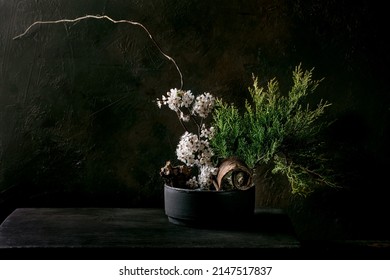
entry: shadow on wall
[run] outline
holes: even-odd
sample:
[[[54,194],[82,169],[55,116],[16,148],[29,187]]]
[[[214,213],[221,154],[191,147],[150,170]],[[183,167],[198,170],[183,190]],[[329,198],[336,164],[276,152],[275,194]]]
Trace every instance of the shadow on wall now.
[[[378,140],[370,137],[370,128],[358,114],[352,113],[339,117],[329,128],[327,132],[328,138],[328,150],[333,159],[333,166],[340,188],[322,188],[307,197],[303,197],[292,194],[286,178],[267,173],[267,168],[258,168],[257,173],[258,177],[256,184],[257,192],[256,203],[258,207],[275,208],[281,208],[285,210],[293,223],[297,236],[303,241],[350,240],[387,240],[390,234],[386,221],[390,213],[387,202],[390,192],[386,187],[388,165],[385,156],[387,150],[383,150],[381,157],[374,157],[367,142]]]

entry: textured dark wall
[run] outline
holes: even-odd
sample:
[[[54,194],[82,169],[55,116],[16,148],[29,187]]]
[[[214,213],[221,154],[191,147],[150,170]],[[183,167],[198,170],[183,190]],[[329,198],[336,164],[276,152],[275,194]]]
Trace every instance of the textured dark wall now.
[[[89,14],[105,14],[112,18],[138,21],[147,27],[164,52],[173,57],[182,71],[185,88],[197,93],[207,91],[242,105],[254,72],[263,82],[276,76],[285,89],[291,84],[291,70],[302,61],[304,69],[315,67],[315,78],[324,78],[313,101],[325,99],[333,103],[328,116],[337,120],[327,133],[331,144],[329,148],[339,163],[339,172],[345,173],[344,190],[321,192],[306,200],[292,196],[283,184],[259,186],[257,190],[257,203],[261,206],[287,208],[298,227],[297,231],[309,239],[315,227],[323,237],[346,236],[360,223],[376,232],[383,216],[387,217],[386,205],[387,185],[379,183],[386,175],[389,135],[389,90],[387,70],[389,59],[385,20],[381,6],[370,1],[288,1],[278,0],[188,1],[170,0],[148,1],[102,0],[98,1],[58,0],[36,1],[0,0],[0,202],[4,216],[11,208],[26,206],[73,206],[162,207],[162,187],[158,172],[167,159],[174,158],[175,147],[182,130],[171,112],[158,109],[152,101],[180,83],[179,75],[172,63],[163,57],[146,33],[138,26],[91,19],[72,24],[40,25],[32,28],[26,36],[18,40],[12,40],[36,20],[70,19]]]

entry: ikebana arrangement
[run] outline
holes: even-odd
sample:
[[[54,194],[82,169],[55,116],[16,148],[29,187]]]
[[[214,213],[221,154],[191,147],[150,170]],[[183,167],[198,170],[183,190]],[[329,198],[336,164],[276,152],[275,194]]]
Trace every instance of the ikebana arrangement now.
[[[318,137],[322,129],[328,123],[320,120],[326,108],[332,104],[322,100],[312,108],[305,102],[305,98],[315,91],[321,80],[312,79],[313,69],[304,71],[299,64],[292,72],[293,84],[289,92],[283,96],[276,78],[270,80],[265,88],[260,86],[258,82],[258,77],[253,76],[253,86],[249,88],[251,100],[246,100],[245,108],[239,108],[234,104],[228,104],[220,98],[216,98],[207,92],[196,96],[190,91],[173,89],[156,101],[159,107],[166,106],[176,114],[185,131],[181,137],[176,150],[177,160],[183,164],[174,166],[170,159],[162,169],[160,173],[166,184],[174,187],[207,190],[213,189],[217,190],[246,189],[253,186],[253,178],[257,166],[270,163],[272,173],[279,173],[286,176],[290,184],[292,193],[296,194],[307,195],[314,191],[316,187],[325,185],[336,187],[325,156],[320,148],[323,143]],[[196,131],[191,132],[188,127],[187,122],[194,122]]]

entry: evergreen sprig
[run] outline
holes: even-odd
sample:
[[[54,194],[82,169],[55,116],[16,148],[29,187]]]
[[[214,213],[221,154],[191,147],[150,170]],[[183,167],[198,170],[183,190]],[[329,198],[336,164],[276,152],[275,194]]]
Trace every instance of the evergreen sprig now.
[[[321,80],[314,80],[312,76],[314,69],[303,71],[300,64],[293,71],[292,76],[293,84],[287,95],[282,95],[278,81],[274,78],[268,82],[266,88],[259,86],[258,78],[253,75],[253,86],[248,88],[251,97],[250,101],[246,100],[244,110],[240,110],[233,104],[227,104],[221,99],[217,99],[217,105],[214,111],[212,123],[216,130],[215,134],[211,141],[211,146],[218,158],[225,158],[233,156],[241,158],[251,168],[264,164],[271,164],[273,173],[279,173],[285,175],[289,180],[293,193],[307,195],[320,185],[336,186],[332,179],[332,172],[329,168],[327,159],[322,149],[322,142],[317,137],[326,123],[320,120],[330,103],[322,100],[312,109],[304,99],[316,90]]]

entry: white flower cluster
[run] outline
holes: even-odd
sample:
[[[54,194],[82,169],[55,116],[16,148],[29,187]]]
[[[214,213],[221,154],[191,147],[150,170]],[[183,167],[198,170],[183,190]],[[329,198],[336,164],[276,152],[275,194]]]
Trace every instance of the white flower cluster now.
[[[157,104],[160,109],[162,105],[166,105],[172,110],[176,112],[181,120],[186,122],[190,121],[191,115],[198,116],[205,119],[214,107],[215,103],[215,98],[209,93],[204,93],[196,97],[196,100],[192,92],[189,90],[186,91],[174,88],[169,91],[166,96],[163,95],[161,100],[157,100]],[[183,109],[187,109],[187,113],[183,113]]]
[[[215,103],[215,98],[209,93],[205,93],[197,97],[194,105],[192,109],[193,114],[205,118],[207,117],[214,107]]]
[[[183,162],[187,165],[191,167],[196,166],[198,169],[198,178],[195,177],[188,181],[188,185],[193,188],[198,187],[205,188],[209,187],[212,183],[212,176],[217,174],[218,168],[213,165],[212,158],[214,154],[210,146],[208,137],[211,137],[213,128],[207,129],[203,125],[202,127],[201,137],[195,134],[186,131],[182,136],[176,150],[177,158]]]
[[[176,154],[178,159],[190,167],[197,167],[198,171],[198,176],[190,179],[187,183],[191,188],[207,188],[212,185],[212,177],[216,175],[218,170],[212,160],[214,154],[210,146],[209,140],[213,137],[214,131],[213,127],[207,127],[203,122],[201,125],[193,118],[192,118],[198,126],[198,132],[197,134],[187,131],[182,135],[176,149]],[[167,105],[168,108],[176,112],[180,120],[186,122],[191,120],[191,116],[196,117],[200,117],[202,121],[210,114],[215,104],[215,98],[209,93],[203,93],[195,98],[191,91],[187,91],[176,89],[171,89],[166,96],[162,96],[162,100],[157,100],[157,105],[161,108],[162,105]],[[183,109],[186,109],[187,113],[183,113]]]

